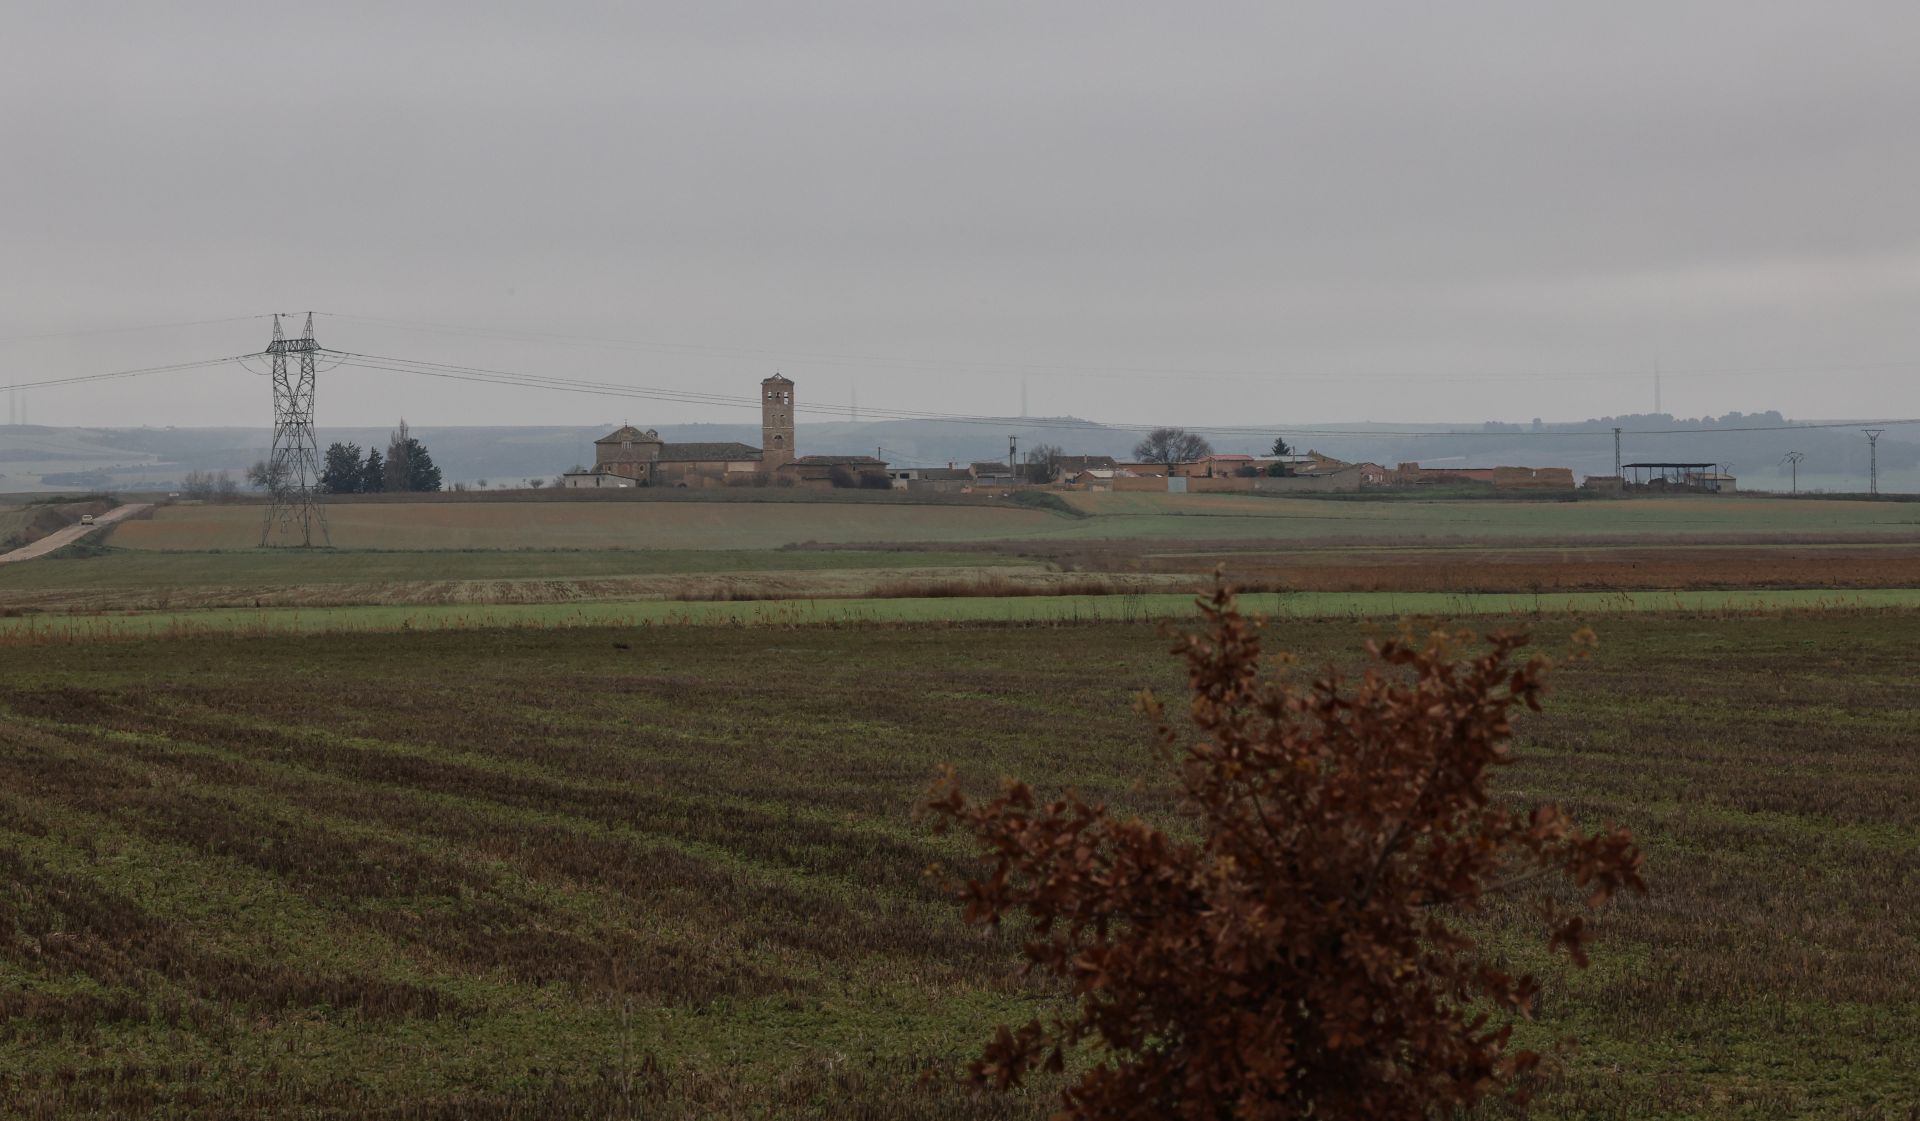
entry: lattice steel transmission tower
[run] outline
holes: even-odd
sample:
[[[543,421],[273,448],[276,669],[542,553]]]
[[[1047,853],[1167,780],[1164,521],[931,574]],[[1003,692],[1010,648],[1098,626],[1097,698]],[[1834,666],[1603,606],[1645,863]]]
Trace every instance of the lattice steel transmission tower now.
[[[1869,492],[1870,496],[1878,496],[1877,451],[1877,440],[1883,433],[1884,429],[1862,429],[1863,433],[1868,437],[1870,450],[1870,481]]]
[[[318,449],[313,424],[316,353],[320,350],[314,338],[312,312],[307,312],[303,337],[285,339],[279,314],[274,314],[273,339],[265,353],[270,357],[274,410],[274,429],[271,455],[267,463],[269,503],[263,526],[261,545],[314,546],[316,533],[322,546],[330,544],[324,507],[315,500],[320,476]],[[297,373],[289,374],[288,355],[297,356]]]

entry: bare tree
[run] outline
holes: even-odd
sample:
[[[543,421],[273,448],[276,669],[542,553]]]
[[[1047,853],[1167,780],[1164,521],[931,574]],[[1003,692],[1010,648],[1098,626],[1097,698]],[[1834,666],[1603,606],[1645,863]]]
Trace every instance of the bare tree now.
[[[187,472],[181,490],[187,498],[204,500],[210,498],[215,494],[216,478],[212,472],[197,470]]]
[[[390,437],[389,447],[384,461],[384,491],[403,492],[412,490],[412,453],[415,445],[406,421],[402,418]]]
[[[1139,461],[1172,464],[1196,461],[1212,453],[1211,444],[1202,437],[1177,427],[1163,427],[1154,430],[1134,448],[1134,455]]]
[[[1047,484],[1056,480],[1058,474],[1057,461],[1064,451],[1057,445],[1047,444],[1038,444],[1031,448],[1025,456],[1025,478],[1029,483],[1040,484]]]
[[[251,487],[277,495],[286,492],[289,476],[288,465],[283,461],[270,462],[266,460],[260,460],[246,470],[246,483]]]

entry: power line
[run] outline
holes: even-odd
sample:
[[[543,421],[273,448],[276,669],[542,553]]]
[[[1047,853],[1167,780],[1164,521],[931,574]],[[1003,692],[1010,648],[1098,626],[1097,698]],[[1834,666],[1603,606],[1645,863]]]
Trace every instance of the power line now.
[[[411,330],[567,346],[759,359],[813,360],[846,365],[883,364],[889,368],[937,371],[972,370],[1100,376],[1129,375],[1159,377],[1172,375],[1245,380],[1406,381],[1587,381],[1646,377],[1645,369],[1598,370],[1583,372],[1479,373],[1456,371],[1330,371],[1235,370],[1181,367],[1096,366],[1052,363],[954,360],[837,352],[815,352],[652,340],[627,337],[473,326],[319,311],[322,316]],[[1721,377],[1764,374],[1797,375],[1893,369],[1920,369],[1920,359],[1871,363],[1821,363],[1771,367],[1710,367],[1663,370],[1662,378]]]
[[[245,356],[229,356],[220,358],[93,374],[0,385],[0,390],[18,390],[51,387],[142,376],[150,374],[183,371],[240,362]]]
[[[129,326],[84,328],[62,331],[0,337],[0,343],[7,343],[104,334],[123,333],[241,322],[269,318],[269,314],[264,314],[153,324],[146,324]]]
[[[756,397],[623,384],[347,352],[329,351],[344,366],[466,381],[585,394],[737,408],[760,408]],[[1319,437],[1415,438],[1603,439],[1613,434],[1612,429],[1535,431],[1529,430],[1394,429],[1380,430],[1337,429],[1295,426],[1301,433]],[[1020,421],[1012,418],[918,410],[875,408],[869,405],[860,411],[886,419],[1004,426],[1012,421],[1025,427],[1056,430],[1149,431],[1164,424],[1049,420]],[[1640,436],[1703,435],[1858,427],[1860,420],[1790,423],[1781,425],[1733,425],[1689,428],[1621,429],[1621,434]],[[1188,426],[1189,431],[1227,435],[1265,435],[1270,426]],[[847,416],[852,407],[829,404],[799,404],[795,411]],[[1920,418],[1874,420],[1867,422],[1884,426],[1920,424]]]

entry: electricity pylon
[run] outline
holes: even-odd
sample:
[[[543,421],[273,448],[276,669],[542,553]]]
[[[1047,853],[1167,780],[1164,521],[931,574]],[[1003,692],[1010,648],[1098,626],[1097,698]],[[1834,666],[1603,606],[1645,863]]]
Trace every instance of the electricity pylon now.
[[[263,546],[288,545],[311,547],[317,532],[321,546],[331,544],[323,505],[315,500],[320,477],[319,456],[313,424],[316,352],[320,349],[313,338],[313,317],[308,312],[302,338],[285,339],[279,314],[274,314],[273,339],[266,352],[270,359],[274,409],[273,447],[267,465],[268,505],[260,541]],[[290,376],[287,357],[297,355],[297,372]]]
[[[1879,493],[1877,479],[1877,440],[1883,433],[1883,429],[1862,429],[1868,438],[1870,447],[1870,481],[1869,494],[1876,497]]]
[[[1797,495],[1797,466],[1804,458],[1803,452],[1791,451],[1783,457],[1784,461],[1790,464],[1792,483],[1792,493]]]

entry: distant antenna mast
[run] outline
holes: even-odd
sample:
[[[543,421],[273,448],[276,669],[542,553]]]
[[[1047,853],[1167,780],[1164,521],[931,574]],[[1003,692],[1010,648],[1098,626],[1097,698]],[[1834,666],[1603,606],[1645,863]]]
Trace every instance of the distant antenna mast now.
[[[1613,430],[1614,450],[1614,469],[1613,474],[1616,479],[1621,477],[1622,470],[1621,455],[1621,427],[1615,426]]]
[[[313,317],[308,312],[303,335],[297,339],[284,338],[280,314],[274,314],[273,339],[266,352],[270,359],[274,409],[274,431],[267,478],[269,501],[262,532],[261,545],[313,546],[316,529],[321,545],[331,544],[324,509],[315,499],[320,476],[319,458],[313,424],[316,353],[319,349],[313,337]],[[297,355],[297,372],[289,376],[287,355]]]
[[[1797,494],[1797,466],[1804,458],[1803,452],[1791,451],[1782,458],[1790,465],[1791,479],[1791,493]]]
[[[1880,429],[1862,429],[1869,439],[1870,451],[1870,495],[1876,497],[1879,493],[1877,483],[1877,440],[1884,430]]]

